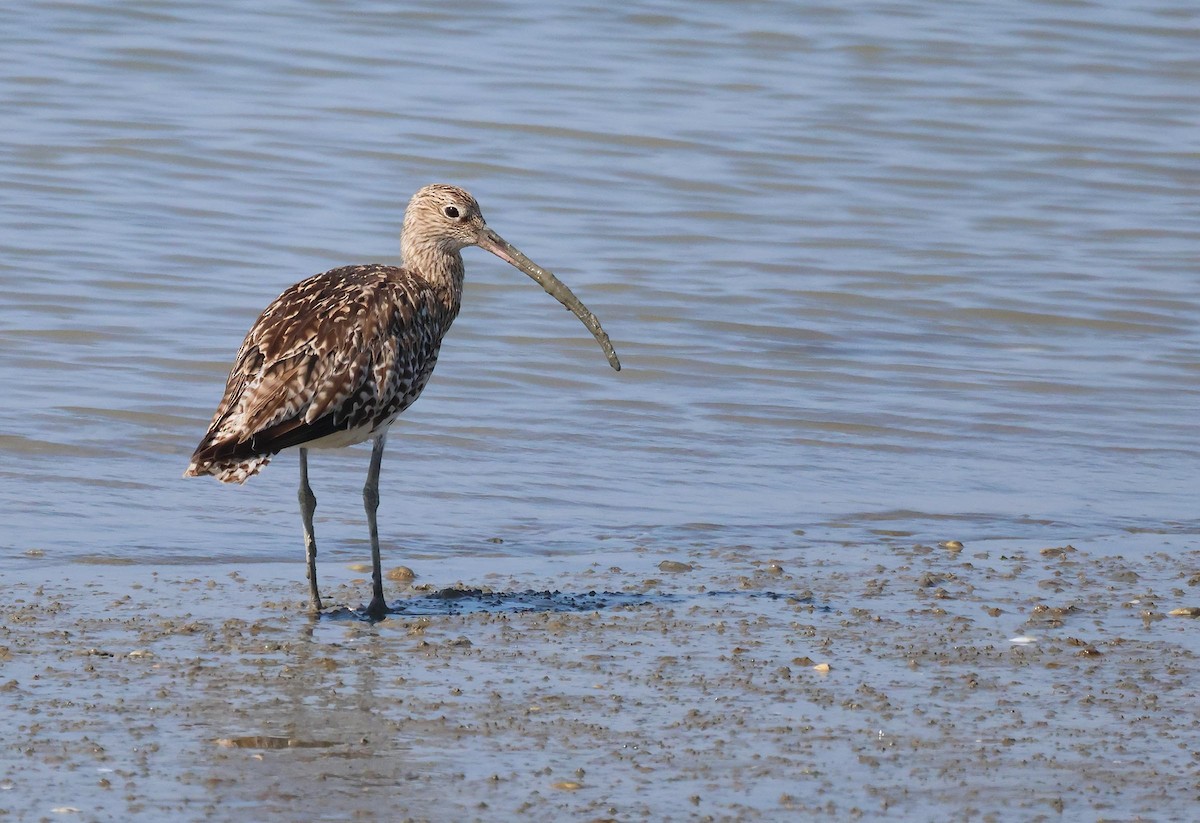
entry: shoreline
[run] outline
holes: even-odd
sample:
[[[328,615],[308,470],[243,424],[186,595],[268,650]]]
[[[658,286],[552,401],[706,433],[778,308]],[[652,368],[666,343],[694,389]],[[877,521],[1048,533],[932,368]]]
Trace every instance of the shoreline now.
[[[150,567],[78,565],[67,568],[75,582],[51,583],[34,567],[4,574],[0,628],[0,710],[12,720],[0,764],[0,810],[18,819],[236,818],[241,808],[263,819],[354,819],[383,812],[411,820],[512,818],[768,820],[802,813],[887,819],[1045,817],[1186,817],[1196,794],[1192,685],[1200,667],[1199,622],[1168,612],[1200,605],[1200,550],[1188,536],[1133,535],[1068,547],[995,540],[946,549],[935,543],[790,550],[759,556],[745,546],[534,557],[456,557],[416,563],[416,588],[406,593],[389,580],[392,603],[426,611],[374,624],[304,614],[303,563]],[[350,563],[320,567],[329,602],[358,604],[370,589]],[[497,593],[434,598],[448,587]]]

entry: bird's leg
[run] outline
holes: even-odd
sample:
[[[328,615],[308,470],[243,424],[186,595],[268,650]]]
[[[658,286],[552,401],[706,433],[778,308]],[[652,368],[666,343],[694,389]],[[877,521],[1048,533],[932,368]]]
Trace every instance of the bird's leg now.
[[[316,498],[309,484],[307,466],[307,449],[299,448],[300,483],[298,495],[304,531],[307,571],[307,576],[310,588],[310,605],[313,613],[320,613],[322,606],[316,577],[316,544],[313,523],[313,516],[316,506]]]
[[[372,599],[367,609],[367,615],[376,620],[382,619],[388,611],[383,592],[380,550],[376,514],[379,502],[379,477],[382,457],[386,440],[386,431],[375,438],[366,483],[363,490],[364,505],[368,521],[372,558]]]

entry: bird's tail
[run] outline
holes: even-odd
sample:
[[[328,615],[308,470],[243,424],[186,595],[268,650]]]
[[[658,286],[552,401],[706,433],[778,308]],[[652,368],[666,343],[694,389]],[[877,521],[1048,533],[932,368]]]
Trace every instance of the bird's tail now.
[[[182,477],[192,477],[211,475],[224,483],[236,482],[240,484],[261,471],[271,460],[272,455],[252,455],[241,457],[217,457],[204,453],[211,451],[203,445],[197,450]]]

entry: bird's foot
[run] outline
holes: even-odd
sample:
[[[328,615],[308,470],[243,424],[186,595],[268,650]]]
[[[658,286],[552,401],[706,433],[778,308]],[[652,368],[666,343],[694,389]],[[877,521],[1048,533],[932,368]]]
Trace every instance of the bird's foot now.
[[[367,617],[376,622],[384,620],[391,610],[382,598],[374,597],[364,611]]]

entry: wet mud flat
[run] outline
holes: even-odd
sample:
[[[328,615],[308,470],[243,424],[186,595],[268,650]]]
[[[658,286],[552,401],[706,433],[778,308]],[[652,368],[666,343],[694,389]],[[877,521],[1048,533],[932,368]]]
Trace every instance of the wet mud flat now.
[[[0,820],[324,820],[369,819],[781,820],[817,814],[831,819],[960,820],[1184,820],[1200,806],[1200,713],[1197,709],[1200,549],[1194,537],[1140,534],[1045,545],[1011,539],[966,543],[884,534],[877,544],[745,546],[715,545],[543,557],[494,556],[408,559],[418,576],[409,587],[388,583],[398,613],[375,625],[341,611],[314,621],[304,613],[303,563],[145,567],[29,558],[0,579]],[[323,564],[329,602],[358,605],[369,590],[356,566]]]

